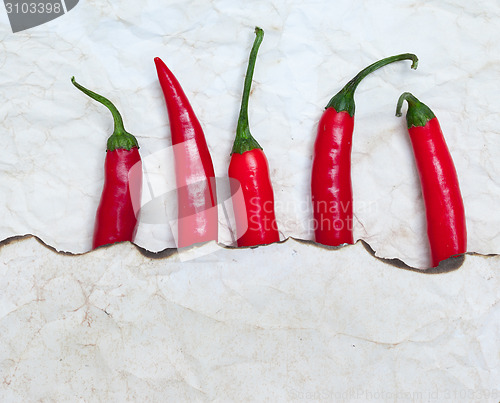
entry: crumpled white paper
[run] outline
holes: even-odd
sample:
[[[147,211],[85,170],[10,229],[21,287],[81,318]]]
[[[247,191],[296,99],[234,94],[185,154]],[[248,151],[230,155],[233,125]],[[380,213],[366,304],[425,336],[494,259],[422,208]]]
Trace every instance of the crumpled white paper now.
[[[0,340],[0,400],[5,401],[265,401],[465,401],[497,402],[500,398],[499,314],[500,288],[499,257],[467,256],[461,269],[440,275],[427,275],[394,267],[369,255],[360,243],[334,251],[293,240],[257,249],[225,249],[207,244],[198,249],[211,251],[188,263],[179,261],[177,254],[157,259],[146,256],[128,242],[77,256],[58,254],[31,238],[16,240],[0,248]]]
[[[6,13],[0,12],[1,51],[0,56],[0,126],[2,133],[0,212],[0,239],[20,234],[34,234],[61,251],[82,252],[90,249],[94,216],[102,186],[105,143],[113,128],[109,111],[77,91],[69,82],[72,74],[84,85],[112,99],[122,113],[127,129],[139,138],[143,160],[147,160],[171,146],[167,114],[152,58],[161,56],[180,81],[203,126],[218,177],[225,177],[234,136],[248,54],[254,38],[253,27],[259,24],[266,32],[258,57],[250,103],[250,123],[253,134],[263,146],[269,161],[275,191],[277,218],[282,237],[313,238],[309,186],[312,149],[317,122],[327,101],[362,68],[380,58],[399,53],[414,52],[421,58],[418,71],[411,71],[409,62],[399,62],[373,74],[359,86],[356,97],[357,106],[352,163],[356,239],[368,241],[380,257],[398,257],[413,266],[426,267],[429,262],[422,198],[404,120],[394,117],[395,103],[401,92],[410,91],[431,107],[440,121],[459,175],[467,215],[469,252],[498,253],[500,240],[497,201],[500,197],[498,153],[500,143],[497,126],[500,45],[497,36],[500,8],[495,2],[368,2],[291,2],[276,1],[242,4],[226,1],[144,1],[140,3],[81,2],[67,14],[41,26],[14,34],[10,32]],[[175,244],[166,215],[157,225],[142,221],[136,242],[154,252]],[[164,160],[162,168],[166,182],[173,169],[172,160]],[[168,205],[165,214],[176,207]],[[220,242],[229,243],[224,235]]]
[[[380,58],[410,51],[420,56],[419,70],[411,71],[409,62],[394,63],[368,77],[357,89],[352,164],[356,239],[364,239],[380,257],[397,258],[419,269],[429,265],[423,202],[404,119],[394,117],[397,97],[408,90],[433,109],[440,122],[458,173],[467,216],[469,251],[491,255],[500,251],[499,213],[500,179],[498,118],[500,85],[499,5],[494,2],[437,1],[270,1],[266,2],[186,1],[97,2],[83,0],[67,14],[39,27],[13,34],[0,5],[0,175],[0,239],[32,233],[57,250],[78,253],[90,250],[94,218],[102,187],[106,140],[113,130],[110,112],[72,87],[70,77],[111,99],[122,113],[126,128],[138,138],[148,180],[144,201],[169,201],[159,213],[155,206],[142,214],[136,244],[152,252],[175,246],[169,222],[175,218],[175,198],[162,198],[174,186],[168,117],[152,58],[160,56],[179,79],[204,129],[218,178],[226,176],[241,98],[244,75],[256,24],[266,31],[259,53],[250,102],[250,130],[266,151],[274,186],[277,218],[282,238],[313,239],[309,187],[312,150],[318,120],[327,102],[356,72]],[[0,401],[31,401],[298,400],[393,401],[499,401],[499,300],[498,257],[468,255],[458,271],[429,275],[396,267],[370,256],[360,244],[334,250],[292,240],[258,249],[232,250],[211,243],[176,254],[170,249],[155,255],[125,243],[79,255],[56,253],[30,237],[0,246]],[[229,244],[225,223],[221,221],[221,244]]]

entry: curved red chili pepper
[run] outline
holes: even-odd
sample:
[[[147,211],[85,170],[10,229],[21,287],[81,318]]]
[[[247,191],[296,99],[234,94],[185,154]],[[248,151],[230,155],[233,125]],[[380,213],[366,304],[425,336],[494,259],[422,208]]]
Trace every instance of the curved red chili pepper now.
[[[255,27],[256,37],[251,51],[245,80],[241,106],[235,140],[233,145],[228,173],[229,178],[235,179],[240,185],[244,200],[239,204],[237,199],[233,197],[233,206],[235,213],[236,228],[238,236],[237,242],[238,246],[252,246],[271,243],[279,241],[279,234],[276,222],[274,207],[274,198],[267,159],[259,144],[250,133],[248,119],[248,103],[253,74],[258,50],[265,34],[261,28]]]
[[[162,88],[165,99],[169,117],[176,170],[176,180],[178,204],[178,236],[177,243],[178,247],[184,247],[197,243],[218,239],[218,220],[215,175],[211,157],[202,128],[179,82],[159,57],[154,59],[160,84]]]
[[[103,189],[95,220],[92,249],[102,245],[125,241],[133,242],[137,229],[137,221],[140,205],[142,185],[142,164],[138,150],[139,146],[136,138],[124,129],[122,117],[116,108],[108,99],[89,90],[77,83],[72,76],[72,83],[80,90],[90,97],[107,107],[112,113],[114,120],[114,131],[107,141],[107,150],[105,162],[105,175]]]
[[[386,58],[376,62],[362,70],[337,93],[327,105],[318,125],[317,136],[315,141],[311,177],[311,191],[313,211],[315,238],[316,242],[327,245],[335,246],[353,243],[353,211],[351,173],[351,154],[355,107],[354,98],[354,93],[359,83],[370,73],[393,62],[404,60],[412,60],[411,68],[416,70],[418,63],[418,58],[413,54],[406,53]]]
[[[409,103],[406,117],[409,134],[420,179],[426,212],[428,237],[430,245],[433,267],[438,266],[441,261],[453,256],[464,254],[467,247],[466,218],[457,175],[452,158],[449,152],[438,121],[433,112],[410,93],[406,92],[401,95],[398,101],[396,115],[400,117],[402,104],[405,100]]]

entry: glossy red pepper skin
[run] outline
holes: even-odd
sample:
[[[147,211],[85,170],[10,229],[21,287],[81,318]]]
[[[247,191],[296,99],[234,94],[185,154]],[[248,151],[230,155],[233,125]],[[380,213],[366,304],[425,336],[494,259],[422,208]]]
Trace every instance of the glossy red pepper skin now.
[[[437,118],[433,118],[423,127],[413,127],[409,129],[409,133],[420,178],[423,197],[425,202],[428,237],[431,249],[432,263],[434,267],[444,260],[452,256],[466,253],[466,225],[465,212],[456,171],[451,156],[447,147]]]
[[[313,213],[313,225],[316,242],[326,245],[335,246],[353,243],[353,203],[351,173],[351,154],[355,112],[354,93],[361,80],[374,71],[393,62],[404,60],[412,60],[411,68],[415,69],[419,62],[415,55],[407,53],[386,58],[372,64],[361,71],[350,81],[329,102],[319,122],[314,148],[311,177],[311,193]]]
[[[169,117],[176,171],[176,180],[178,204],[178,234],[177,243],[178,247],[185,247],[197,243],[218,239],[218,219],[215,176],[212,160],[202,128],[184,92],[177,79],[159,57],[154,59],[160,84],[165,98]]]
[[[138,149],[139,145],[136,138],[125,130],[121,115],[112,102],[106,98],[82,86],[72,77],[71,81],[75,87],[93,99],[99,102],[108,108],[114,118],[114,130],[112,135],[108,138],[105,163],[105,177],[103,190],[96,215],[92,245],[92,249],[108,244],[125,241],[133,242],[136,234],[141,201],[142,183],[142,164]]]
[[[401,96],[398,106],[398,115],[399,117],[402,100],[406,99],[409,104],[407,117],[409,134],[420,180],[422,193],[425,205],[428,238],[430,246],[432,263],[433,267],[438,266],[440,262],[450,257],[466,253],[467,245],[466,217],[457,174],[451,155],[447,146],[438,120],[426,105],[419,101],[408,92]],[[420,112],[420,116],[410,116]]]
[[[125,241],[134,241],[137,230],[137,219],[139,210],[142,185],[142,164],[138,149],[135,147],[129,150],[123,149],[117,149],[107,152],[105,162],[105,175],[103,189],[96,215],[92,248],[94,249],[102,245]]]
[[[274,197],[267,158],[261,149],[253,149],[242,154],[236,153],[232,154],[228,171],[228,176],[236,180],[239,184],[243,195],[243,200],[233,197],[233,206],[235,214],[236,228],[238,236],[237,246],[251,246],[274,243],[279,241],[279,235],[274,208]]]
[[[311,187],[312,196],[315,237],[316,242],[327,245],[353,244],[353,217],[351,171],[351,160],[352,138],[354,123],[354,118],[345,111],[338,112],[333,108],[328,108],[323,114],[318,125],[318,132],[314,146]]]
[[[250,53],[243,92],[239,118],[228,171],[228,176],[232,179],[231,184],[233,196],[232,198],[236,224],[237,240],[237,246],[253,246],[267,244],[279,241],[279,233],[276,220],[274,206],[274,198],[267,159],[259,144],[250,133],[248,117],[248,104],[253,74],[259,47],[263,39],[264,33],[261,28],[255,27],[256,37]],[[243,196],[242,198],[237,197],[237,188],[241,189]]]

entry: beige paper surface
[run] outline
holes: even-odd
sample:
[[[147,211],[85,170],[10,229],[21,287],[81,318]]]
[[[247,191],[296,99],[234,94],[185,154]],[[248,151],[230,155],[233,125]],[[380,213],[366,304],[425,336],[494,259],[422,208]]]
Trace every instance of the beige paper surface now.
[[[458,173],[467,216],[469,252],[487,255],[500,251],[500,179],[498,118],[500,85],[498,26],[500,9],[496,2],[436,1],[259,1],[243,2],[191,0],[181,2],[148,0],[139,2],[82,1],[67,14],[39,27],[13,34],[0,5],[0,240],[31,233],[54,249],[77,254],[90,250],[94,218],[102,187],[106,139],[113,131],[109,112],[77,91],[70,82],[71,77],[111,99],[122,113],[126,129],[138,137],[145,170],[144,205],[136,241],[140,247],[155,252],[175,247],[172,225],[176,220],[175,185],[168,116],[152,59],[159,55],[179,79],[204,129],[218,178],[225,179],[238,114],[245,70],[256,24],[264,29],[266,36],[259,52],[250,101],[250,128],[269,159],[281,238],[313,239],[309,194],[312,148],[319,118],[329,99],[363,67],[383,57],[412,51],[420,57],[419,69],[411,71],[409,61],[391,65],[367,78],[357,89],[352,164],[354,199],[354,237],[366,241],[379,257],[399,259],[412,267],[425,268],[429,263],[423,203],[404,119],[394,117],[397,97],[409,90],[429,106],[438,117]],[[500,358],[498,257],[468,254],[459,270],[436,275],[397,268],[370,255],[361,243],[334,251],[294,240],[254,250],[225,249],[214,243],[157,259],[127,243],[76,256],[57,253],[30,237],[0,246],[0,401],[340,401],[499,401]],[[220,244],[231,244],[230,224],[221,213]]]

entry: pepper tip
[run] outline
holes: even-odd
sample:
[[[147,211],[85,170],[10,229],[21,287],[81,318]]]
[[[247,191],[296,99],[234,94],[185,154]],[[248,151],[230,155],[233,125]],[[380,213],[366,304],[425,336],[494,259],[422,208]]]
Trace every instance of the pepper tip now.
[[[154,60],[155,65],[157,68],[157,69],[161,67],[166,67],[165,63],[163,61],[160,57],[155,57]]]

